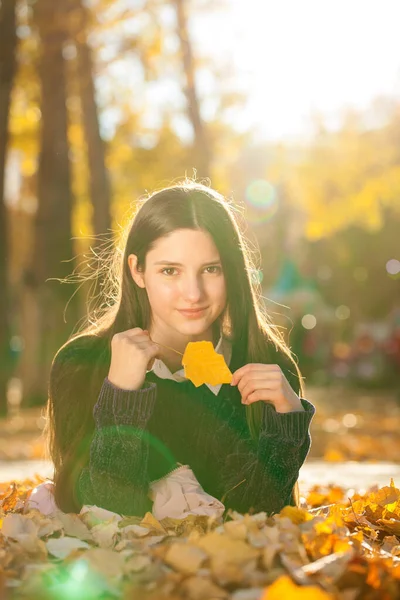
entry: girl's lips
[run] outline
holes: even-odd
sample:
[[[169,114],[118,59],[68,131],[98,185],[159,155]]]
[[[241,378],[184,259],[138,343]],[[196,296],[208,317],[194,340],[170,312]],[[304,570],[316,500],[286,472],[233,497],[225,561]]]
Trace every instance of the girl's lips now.
[[[179,312],[183,314],[185,316],[191,316],[196,317],[194,316],[199,316],[203,313],[206,308],[201,308],[203,309],[189,310],[179,310]]]

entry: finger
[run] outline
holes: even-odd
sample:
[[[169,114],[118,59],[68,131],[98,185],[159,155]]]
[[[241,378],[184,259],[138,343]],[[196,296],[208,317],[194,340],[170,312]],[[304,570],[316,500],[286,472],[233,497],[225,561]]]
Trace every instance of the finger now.
[[[141,333],[143,333],[143,329],[139,327],[135,327],[135,328],[128,329],[122,332],[120,332],[123,336],[124,334],[128,336],[129,336]]]
[[[261,389],[276,390],[280,382],[266,379],[261,379],[257,380],[253,379],[248,381],[241,391],[242,401],[247,400],[250,395],[254,392]]]
[[[153,358],[149,361],[149,362],[147,366],[147,371],[150,371],[151,370],[153,366],[155,361],[155,357]]]
[[[160,350],[159,346],[155,343],[148,340],[142,340],[144,341],[140,341],[135,344],[138,348],[143,349],[148,349],[152,351],[155,350],[158,352],[160,352]]]
[[[247,373],[252,372],[254,373],[260,371],[281,372],[279,365],[273,364],[267,364],[252,363],[245,365],[236,370],[233,374],[233,381],[235,385],[241,377]]]
[[[276,407],[276,404],[280,397],[279,392],[274,390],[266,389],[259,389],[251,393],[243,403],[246,405],[250,405],[254,403],[259,401],[263,401],[271,404]]]
[[[128,340],[133,343],[143,342],[145,341],[150,342],[148,341],[154,342],[148,337],[150,336],[143,333],[136,333],[138,334],[129,335],[125,338]]]
[[[235,373],[239,373],[243,371],[245,372],[250,371],[256,371],[261,369],[274,370],[279,370],[281,369],[279,365],[275,364],[263,363],[250,363],[241,367],[235,371]]]
[[[248,383],[252,381],[256,381],[259,383],[264,381],[267,382],[277,382],[281,381],[281,374],[278,372],[272,372],[258,371],[260,372],[255,372],[251,374],[244,375],[237,384],[238,389],[242,393],[243,389]],[[259,387],[263,387],[260,384]]]

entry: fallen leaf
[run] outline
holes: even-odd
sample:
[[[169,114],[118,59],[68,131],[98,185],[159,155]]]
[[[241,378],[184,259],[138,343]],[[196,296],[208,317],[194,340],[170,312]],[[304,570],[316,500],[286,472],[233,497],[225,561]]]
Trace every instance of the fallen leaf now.
[[[152,561],[150,556],[144,555],[133,555],[126,560],[123,567],[124,573],[128,573],[132,572],[136,573],[148,568],[152,565]]]
[[[66,558],[69,554],[75,550],[80,549],[86,549],[90,548],[89,544],[76,538],[70,537],[63,537],[59,538],[52,538],[47,541],[46,545],[48,552],[57,558],[62,559]]]
[[[291,506],[287,505],[279,512],[280,516],[284,517],[288,517],[293,523],[297,525],[306,521],[312,520],[315,517],[306,511],[306,510]]]
[[[11,489],[9,493],[6,495],[2,501],[1,506],[2,511],[5,513],[14,509],[17,501],[18,499],[18,492],[16,484],[13,482],[11,485]]]
[[[237,563],[244,563],[258,557],[260,552],[258,551],[242,540],[235,540],[217,533],[216,532],[212,532],[199,539],[197,545],[207,553],[211,558],[219,555],[223,556],[226,562]]]
[[[17,514],[10,513],[5,516],[3,523],[1,532],[3,536],[7,537],[11,537],[17,540],[23,535],[37,535],[39,529],[38,525],[34,523],[34,521],[25,515]]]
[[[84,505],[79,513],[82,517],[82,519],[87,525],[89,527],[99,524],[101,522],[114,521],[118,522],[122,521],[122,516],[116,513],[103,508],[99,507],[95,505]]]
[[[188,597],[192,600],[224,600],[229,598],[229,593],[216,585],[211,581],[200,577],[193,576],[185,580],[182,584],[182,588]]]
[[[208,557],[207,553],[202,550],[198,547],[185,543],[176,542],[170,546],[164,558],[164,561],[178,571],[187,574],[195,574],[202,564]]]
[[[121,532],[125,535],[131,532],[137,537],[141,538],[142,537],[148,536],[150,534],[150,530],[148,528],[140,526],[141,525],[127,525],[126,527],[120,528]]]
[[[101,548],[106,548],[104,549],[112,548],[115,544],[118,535],[121,530],[120,529],[117,522],[111,522],[109,523],[102,523],[95,526],[91,529],[91,533],[96,544]]]
[[[281,577],[270,586],[269,586],[260,600],[281,600],[285,599],[296,600],[335,600],[334,596],[325,592],[316,586],[299,586],[292,582],[291,578],[285,575]]]
[[[55,515],[58,520],[62,523],[64,530],[64,535],[71,537],[75,537],[87,541],[92,541],[92,533],[78,515],[71,513],[64,513],[60,511]]]
[[[141,527],[146,527],[150,529],[153,529],[159,532],[166,533],[166,531],[162,524],[155,518],[151,512],[147,512],[141,521],[140,524]]]
[[[125,563],[125,558],[118,553],[108,549],[100,548],[92,548],[84,553],[84,557],[96,571],[108,578],[112,578],[121,579],[123,575],[123,571]]]

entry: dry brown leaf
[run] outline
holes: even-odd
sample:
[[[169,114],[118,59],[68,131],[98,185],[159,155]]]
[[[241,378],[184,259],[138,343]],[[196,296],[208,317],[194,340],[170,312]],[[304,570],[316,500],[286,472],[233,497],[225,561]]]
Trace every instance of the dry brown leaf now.
[[[400,540],[400,520],[392,519],[377,519],[377,524],[381,526],[381,529],[399,537]]]
[[[224,530],[232,539],[241,540],[246,541],[248,533],[248,529],[247,525],[243,522],[239,521],[226,521],[223,526]]]
[[[223,556],[226,562],[241,564],[259,557],[259,552],[243,541],[239,540],[234,540],[226,536],[220,534],[216,532],[212,532],[199,539],[197,545],[205,551],[210,557]]]
[[[62,525],[64,530],[64,534],[71,537],[75,537],[87,541],[92,541],[93,537],[91,532],[81,518],[81,517],[72,513],[64,513],[59,511],[55,516]]]
[[[90,548],[89,544],[83,541],[73,537],[64,536],[60,538],[51,538],[46,542],[46,546],[49,553],[57,558],[62,559],[66,558],[70,554],[75,550],[80,549],[86,549]]]
[[[399,505],[400,499],[400,490],[395,487],[393,479],[391,479],[391,484],[380,489],[375,493],[370,493],[368,499],[369,503],[373,504],[377,504],[382,507],[392,510],[391,506],[395,507]]]
[[[151,512],[147,512],[143,518],[140,523],[140,526],[143,527],[163,533],[167,533],[165,529],[161,523],[155,518]]]
[[[202,564],[208,557],[207,553],[195,546],[187,543],[177,542],[169,547],[164,557],[164,561],[176,570],[186,574],[194,574],[198,571]]]
[[[118,523],[112,522],[111,523],[99,524],[92,528],[91,533],[95,542],[100,548],[109,549],[113,548],[118,538],[119,534],[121,530],[118,526]]]
[[[391,553],[396,556],[400,555],[400,550],[399,539],[394,535],[390,536],[385,536],[383,540],[383,543],[381,547],[381,550]]]
[[[97,572],[100,573],[106,577],[121,579],[125,564],[125,560],[124,556],[112,550],[101,548],[91,548],[84,553],[84,557]]]
[[[11,485],[11,489],[4,497],[1,504],[1,510],[5,513],[14,510],[16,504],[18,499],[18,489],[16,483],[12,481]]]
[[[229,593],[216,585],[211,581],[207,579],[195,576],[187,579],[182,583],[182,588],[183,590],[191,600],[224,600],[229,598]]]

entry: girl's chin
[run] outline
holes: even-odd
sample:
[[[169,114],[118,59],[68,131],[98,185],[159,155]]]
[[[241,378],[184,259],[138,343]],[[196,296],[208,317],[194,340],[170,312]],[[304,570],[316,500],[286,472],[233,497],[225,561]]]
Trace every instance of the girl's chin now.
[[[211,325],[203,320],[198,320],[195,322],[188,322],[183,324],[181,323],[175,327],[176,331],[177,331],[183,335],[197,335],[199,336],[203,334],[205,335],[210,329]]]

